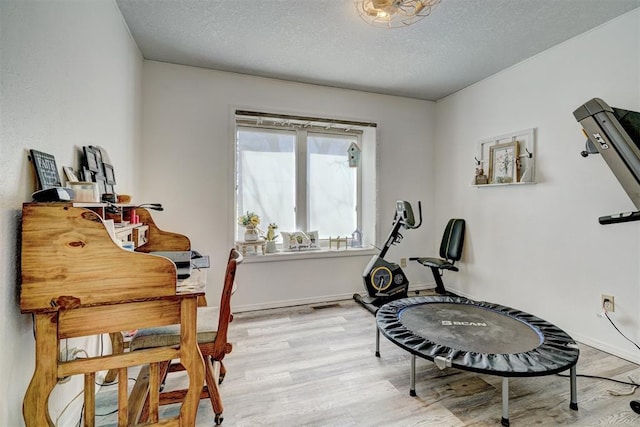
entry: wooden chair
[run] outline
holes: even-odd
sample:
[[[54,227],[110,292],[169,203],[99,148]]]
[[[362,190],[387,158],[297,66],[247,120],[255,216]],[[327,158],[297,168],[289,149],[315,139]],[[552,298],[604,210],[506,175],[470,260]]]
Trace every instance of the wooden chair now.
[[[223,404],[217,385],[223,382],[226,371],[223,362],[224,356],[232,351],[232,345],[227,342],[228,325],[233,319],[230,306],[231,296],[234,291],[234,282],[237,265],[242,262],[243,256],[235,249],[231,249],[227,266],[219,309],[203,306],[197,308],[197,337],[198,345],[203,356],[205,367],[205,382],[201,392],[200,399],[209,398],[211,402],[215,416],[215,424],[220,425],[223,420]],[[139,329],[129,344],[130,352],[162,346],[173,345],[178,345],[179,331],[179,324],[166,327]],[[148,366],[144,366],[141,370],[130,397],[130,419],[138,421],[145,421],[148,417],[150,372]],[[159,405],[165,405],[180,402],[184,399],[187,389],[169,391],[161,390],[159,397]],[[168,373],[184,370],[181,364],[167,361],[160,366],[158,375],[161,379],[165,379]],[[220,373],[216,383],[214,365],[216,361],[220,364]],[[215,315],[219,311],[219,316]]]

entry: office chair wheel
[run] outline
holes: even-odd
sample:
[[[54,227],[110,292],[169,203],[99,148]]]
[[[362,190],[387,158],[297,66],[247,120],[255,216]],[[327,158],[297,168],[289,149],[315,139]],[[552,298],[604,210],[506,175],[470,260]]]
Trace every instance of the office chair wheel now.
[[[215,414],[215,419],[214,417],[215,425],[221,425],[224,419],[222,416],[222,414]]]
[[[218,383],[218,385],[221,385],[224,380],[225,376],[226,375],[221,373],[219,376]]]

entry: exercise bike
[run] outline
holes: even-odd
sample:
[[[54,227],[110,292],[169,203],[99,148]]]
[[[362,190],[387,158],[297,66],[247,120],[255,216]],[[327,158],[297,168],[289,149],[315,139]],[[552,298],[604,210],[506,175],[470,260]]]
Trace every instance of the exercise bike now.
[[[401,298],[407,298],[409,282],[400,265],[383,259],[392,245],[400,243],[403,237],[399,230],[404,229],[415,229],[421,227],[422,221],[421,202],[418,202],[419,223],[416,225],[412,208],[410,203],[406,201],[397,201],[393,225],[384,245],[379,254],[373,256],[367,265],[362,275],[363,280],[368,296],[363,296],[357,293],[353,295],[354,299],[374,314],[380,306],[388,302]]]

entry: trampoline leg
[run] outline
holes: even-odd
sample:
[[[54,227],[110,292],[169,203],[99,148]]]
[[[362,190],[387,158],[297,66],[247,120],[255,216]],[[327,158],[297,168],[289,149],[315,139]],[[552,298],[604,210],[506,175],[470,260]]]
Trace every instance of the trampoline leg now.
[[[574,365],[574,366],[570,368],[570,377],[571,397],[570,408],[573,410],[578,410],[577,398],[576,369],[576,365]]]
[[[501,422],[502,426],[510,426],[509,419],[509,381],[508,377],[503,377],[502,384],[502,404],[503,410]]]
[[[410,383],[410,396],[416,396],[415,387],[415,376],[416,360],[416,356],[415,354],[411,354],[411,362]]]
[[[380,357],[380,331],[376,326],[376,348],[375,355],[376,357]]]

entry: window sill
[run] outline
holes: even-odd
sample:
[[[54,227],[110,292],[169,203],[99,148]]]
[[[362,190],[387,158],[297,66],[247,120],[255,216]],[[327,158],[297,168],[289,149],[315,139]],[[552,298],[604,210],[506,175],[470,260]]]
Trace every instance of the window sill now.
[[[256,255],[251,251],[244,256],[243,263],[277,262],[298,260],[332,258],[337,258],[357,256],[369,256],[377,254],[379,252],[375,247],[363,248],[352,248],[338,250],[336,249],[323,248],[315,250],[300,251],[296,252],[281,251],[271,254],[267,254],[263,255],[260,253]]]

